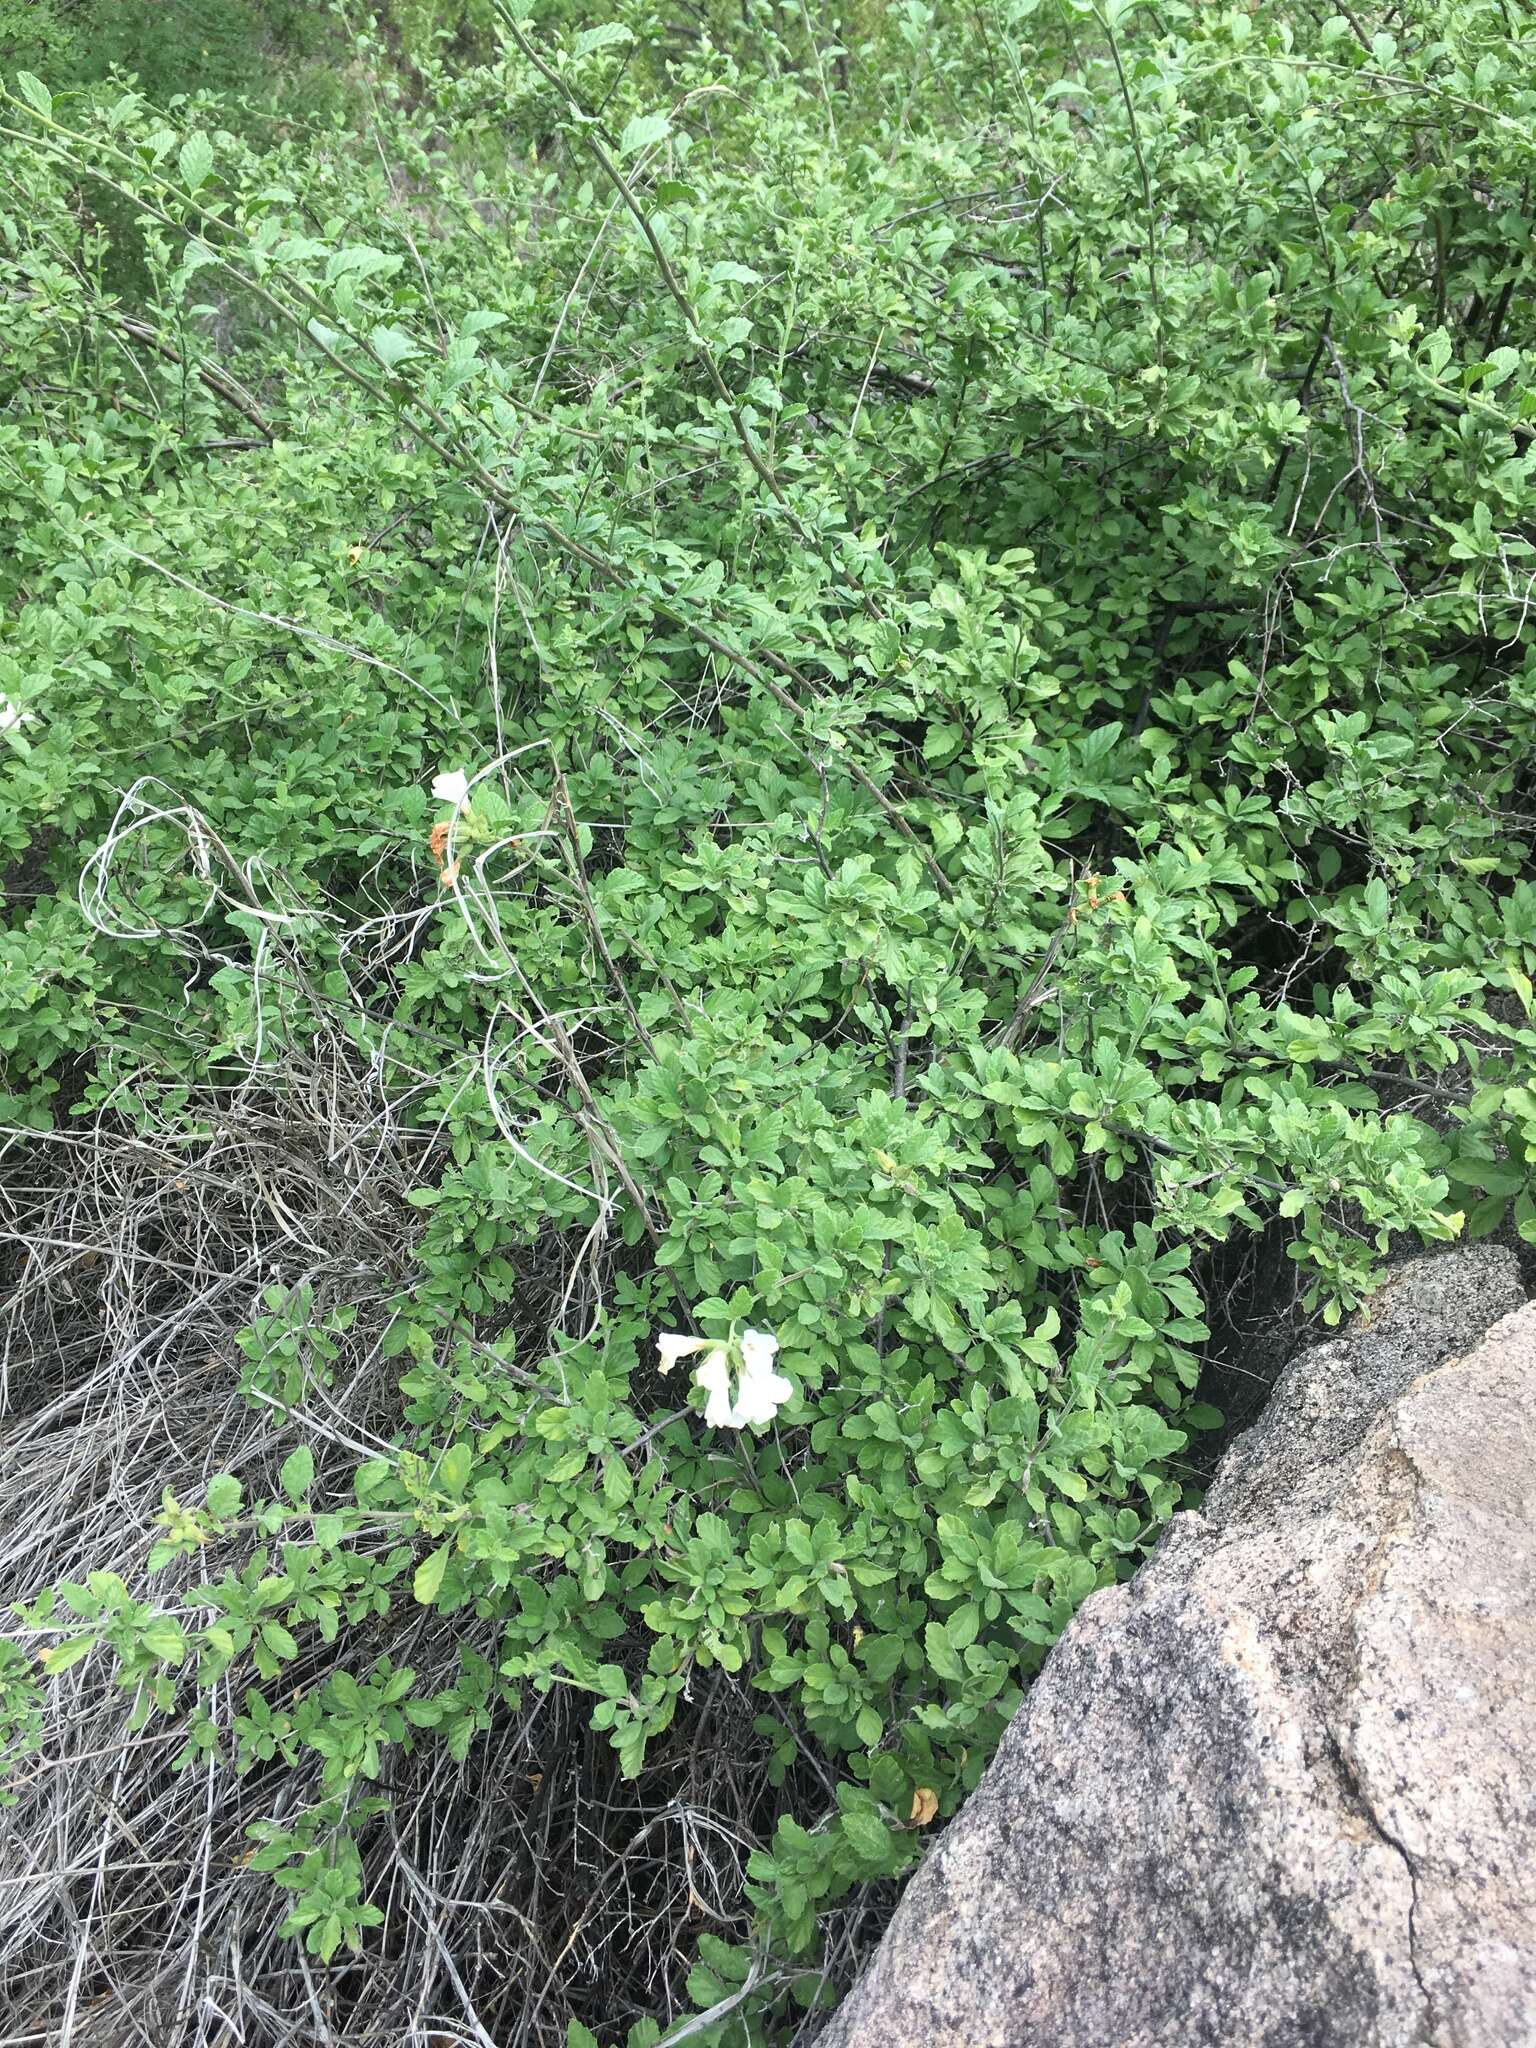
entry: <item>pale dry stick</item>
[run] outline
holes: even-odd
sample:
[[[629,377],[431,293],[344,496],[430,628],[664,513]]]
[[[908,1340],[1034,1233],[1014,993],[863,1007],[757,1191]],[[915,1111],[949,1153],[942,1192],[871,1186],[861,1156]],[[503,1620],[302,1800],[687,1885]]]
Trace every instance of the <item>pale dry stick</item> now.
[[[537,673],[542,683],[546,671],[546,658],[537,630],[525,599],[525,593],[521,580],[514,576],[510,585],[512,596],[534,655]],[[537,576],[538,565],[535,559],[532,566]]]
[[[661,1235],[644,1195],[632,1175],[611,1126],[593,1101],[583,1076],[578,1083],[578,1091],[584,1095],[589,1106],[586,1111],[577,1113],[577,1121],[586,1133],[590,1144],[609,1159],[634,1204],[654,1251],[659,1254],[661,1249]],[[574,1079],[579,1072],[572,1053],[571,1069]]]
[[[833,101],[828,89],[825,69],[820,43],[811,20],[807,0],[800,0],[800,10],[807,38],[810,43],[815,61],[824,109],[826,113],[830,140],[834,150],[841,150]]]
[[[474,978],[495,981],[517,970],[517,962],[502,933],[495,892],[485,873],[488,862],[507,845],[526,845],[541,838],[558,836],[552,826],[555,806],[552,798],[547,805],[544,823],[533,831],[508,834],[481,852],[475,860],[475,874],[480,890],[475,902],[485,913],[500,956],[484,943],[477,921],[470,916],[462,881],[461,864],[456,852],[462,820],[473,809],[472,794],[478,784],[499,772],[505,785],[507,768],[527,754],[549,752],[549,742],[542,738],[524,743],[490,760],[471,777],[463,798],[456,803],[448,825],[442,880],[453,891],[473,944],[486,965],[487,973]],[[522,866],[531,866],[531,854]]]
[[[458,1995],[467,2020],[473,2029],[473,2038],[480,2048],[498,2048],[498,2044],[485,2030],[474,2011],[473,2002],[454,1961],[451,1947],[443,1937],[436,1914],[432,1910],[435,1901],[411,1859],[404,1855],[396,1842],[396,1852],[400,1857],[400,1867],[423,1915],[430,1936],[444,1967],[445,1972]]]
[[[515,952],[506,942],[496,891],[487,873],[491,860],[510,845],[523,846],[544,839],[562,836],[551,823],[555,811],[552,802],[546,810],[544,823],[531,832],[514,833],[493,843],[476,857],[473,870],[475,889],[466,890],[460,862],[452,858],[444,870],[444,884],[452,891],[476,949],[487,966],[482,970],[472,970],[468,978],[482,984],[494,984],[520,972]],[[501,878],[502,888],[535,865],[531,851],[511,874]],[[484,916],[493,945],[488,945],[468,907],[471,901]],[[455,841],[451,834],[447,845],[451,852]]]
[[[1312,440],[1309,434],[1304,445],[1304,465],[1302,477],[1297,489],[1290,518],[1286,530],[1286,538],[1289,540],[1294,538],[1302,506],[1310,479],[1312,467]]]
[[[740,1986],[707,2008],[664,2034],[658,2048],[673,2048],[718,2023],[740,2007],[761,1982],[779,1982],[786,1974],[778,1971],[769,1979],[761,1955],[754,1954],[747,1975]]]
[[[437,327],[440,346],[446,348],[450,338],[449,329],[438,306],[429,275],[409,226],[401,193],[397,185],[394,168],[388,158],[381,129],[379,99],[372,77],[365,73],[367,89],[373,113],[369,128],[391,198],[397,210],[394,225],[409,249],[420,279],[425,300]],[[352,32],[348,21],[348,33]]]
[[[211,1754],[206,1758],[204,1773],[207,1786],[207,1803],[201,1840],[199,1864],[202,1880],[197,1889],[197,1904],[176,2009],[176,2023],[180,2028],[189,2020],[196,2001],[194,1986],[196,1963],[202,1943],[207,1901],[209,1862],[213,1840],[213,1811],[217,1780],[215,1757]]]
[[[1523,643],[1527,623],[1536,593],[1536,572],[1527,579],[1524,590],[1519,599],[1519,616],[1509,640],[1500,647],[1499,653],[1510,654]],[[1515,602],[1513,586],[1515,576],[1507,555],[1501,548],[1501,557],[1510,591],[1510,604]],[[1445,737],[1441,734],[1441,744],[1443,748]]]
[[[571,1928],[561,1949],[550,1966],[549,1973],[534,2002],[536,2012],[552,1989],[560,1965],[571,1950],[601,1902],[603,1890],[609,1880],[622,1869],[627,1860],[656,1830],[675,1816],[670,1806],[647,1822],[592,1887],[587,1903],[583,1906]]]
[[[849,443],[853,441],[864,402],[878,359],[880,345],[889,322],[883,319],[864,376],[845,438]]]
[[[306,1954],[300,1947],[297,1954],[297,1962],[304,1984],[309,2004],[319,2030],[321,2042],[328,2048],[335,2039],[326,2016],[322,2008]]]
[[[530,403],[536,402],[541,393],[569,313],[589,267],[593,261],[622,202],[617,196],[612,202],[570,287],[563,302],[532,389]]]
[[[92,851],[83,866],[77,892],[82,913],[95,930],[108,938],[145,940],[166,937],[168,928],[162,924],[130,925],[113,916],[108,909],[108,887],[116,857],[130,840],[157,824],[175,822],[186,835],[195,873],[209,893],[198,917],[205,916],[219,894],[212,875],[213,836],[200,814],[181,800],[158,776],[140,777],[123,796],[104,841]],[[140,794],[151,788],[163,789],[172,800],[169,804],[149,805]],[[191,926],[176,927],[178,934],[187,932]]]
[[[209,364],[189,364],[183,353],[146,324],[121,313],[106,316],[123,334],[143,343],[164,359],[192,372],[211,392],[242,414],[255,428],[263,445],[271,445],[275,432],[261,413],[255,401],[230,374]]]
[[[1076,896],[1075,877],[1068,900],[1068,914],[1052,935],[1031,981],[1018,1002],[1010,1020],[993,1041],[996,1046],[1010,1050],[1017,1044],[1032,1010],[1050,1000],[1051,992],[1046,985],[1052,968],[1071,926],[1070,912]]]
[[[608,1222],[612,1212],[612,1204],[601,1206],[583,1237],[581,1244],[572,1260],[564,1288],[552,1319],[553,1327],[563,1329],[584,1265],[590,1260],[596,1275],[602,1248],[606,1241]],[[593,1322],[584,1334],[590,1337],[602,1295],[593,1278]]]
[[[333,1423],[320,1417],[307,1405],[292,1403],[269,1394],[263,1389],[251,1387],[246,1397],[260,1406],[270,1408],[280,1420],[301,1422],[307,1431],[327,1442],[351,1452],[367,1461],[384,1461],[393,1467],[398,1464],[397,1454],[392,1446],[376,1438],[370,1443],[353,1434],[344,1422]],[[308,1390],[310,1399],[326,1399],[325,1390],[313,1380]]]
[[[1372,519],[1376,548],[1380,553],[1382,542],[1382,524],[1374,483],[1367,464],[1364,437],[1364,411],[1353,399],[1344,365],[1331,336],[1325,334],[1324,338],[1339,388],[1354,455],[1354,466],[1349,476],[1358,476]],[[1322,517],[1321,513],[1314,529],[1314,536],[1320,528]]]
[[[629,1170],[620,1143],[591,1092],[575,1050],[559,1018],[547,1011],[542,1018],[552,1037],[546,1037],[529,1019],[519,1019],[525,1034],[544,1046],[570,1079],[583,1105],[575,1117],[587,1138],[595,1163],[601,1159],[612,1165],[636,1209],[654,1248],[660,1250],[660,1235],[645,1198]],[[612,1207],[611,1197],[581,1190],[589,1198]],[[542,1169],[572,1188],[576,1186],[551,1169]],[[516,1148],[531,1164],[539,1165],[519,1144]],[[525,979],[524,988],[531,1002],[537,1000]],[[500,1117],[497,1125],[508,1135]]]
[[[1160,262],[1156,221],[1150,178],[1144,153],[1139,122],[1121,57],[1118,39],[1112,26],[1101,8],[1095,5],[1094,12],[1105,34],[1126,112],[1141,184],[1148,245],[1148,276],[1154,319],[1157,360],[1160,365],[1164,358],[1163,313],[1159,276]]]
[[[638,1039],[649,1057],[656,1059],[656,1047],[641,1019],[630,995],[628,987],[614,960],[601,928],[601,922],[586,879],[577,821],[564,774],[556,761],[554,765],[555,788],[566,820],[566,836],[570,854],[569,872],[580,897],[588,925],[609,977],[618,994]]]
[[[490,677],[493,710],[496,724],[497,754],[499,759],[505,759],[508,753],[505,717],[499,663],[499,637],[508,537],[503,535],[497,521],[495,508],[488,508],[487,519],[496,540],[495,564],[492,581],[492,601],[491,616],[487,629],[487,661]]]
[[[902,837],[912,846],[943,896],[953,896],[953,886],[910,824],[896,807],[890,804],[861,767],[840,750],[832,749],[829,753],[873,799],[878,807]],[[825,773],[825,757],[819,760],[796,736],[780,727],[780,735],[820,777]],[[799,718],[805,716],[790,697],[775,686],[771,679],[760,674],[756,677],[774,698]]]
[[[105,1884],[107,1850],[115,1818],[115,1810],[127,1766],[125,1758],[120,1758],[108,1803],[108,1815],[102,1826],[92,1884],[91,1896],[77,1934],[75,1959],[65,1998],[60,2035],[63,2042],[71,2041],[89,1947],[89,1933],[93,1918],[101,1904]]]
[[[660,1250],[661,1237],[647,1202],[631,1174],[618,1139],[593,1096],[580,1061],[559,1017],[546,1011],[543,1020],[552,1037],[546,1038],[533,1024],[525,1022],[525,1030],[554,1056],[573,1084],[583,1106],[576,1116],[595,1154],[605,1158],[619,1176],[655,1249]]]
[[[482,1047],[482,1065],[487,1101],[500,1134],[515,1154],[534,1170],[597,1205],[600,1214],[611,1213],[612,1204],[608,1197],[569,1178],[538,1158],[522,1144],[506,1117],[497,1092],[490,1050],[497,1023],[503,1014],[516,1015],[498,1005],[489,1022]],[[539,1036],[525,1020],[517,1020],[522,1023],[522,1036]]]
[[[1352,81],[1365,81],[1399,88],[1404,95],[1418,94],[1428,96],[1510,130],[1535,155],[1536,151],[1528,124],[1484,104],[1444,90],[1428,80],[1366,67],[1357,68],[1310,55],[1292,55],[1271,50],[1265,53],[1267,62],[1294,68],[1313,69],[1334,73]],[[1247,69],[1252,61],[1241,55],[1212,59],[1211,70],[1238,66]]]

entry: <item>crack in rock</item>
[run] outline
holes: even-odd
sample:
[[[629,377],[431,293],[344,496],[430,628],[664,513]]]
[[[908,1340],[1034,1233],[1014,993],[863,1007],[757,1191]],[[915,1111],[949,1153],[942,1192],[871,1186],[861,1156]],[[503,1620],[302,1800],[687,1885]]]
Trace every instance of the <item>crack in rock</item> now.
[[[1386,1825],[1368,1793],[1357,1769],[1332,1727],[1326,1730],[1327,1751],[1336,1771],[1346,1803],[1362,1817],[1378,1839],[1401,1859],[1409,1880],[1410,1898],[1407,1919],[1407,1944],[1409,1965],[1424,2001],[1431,2031],[1436,2025],[1436,2001],[1422,1973],[1417,1951],[1417,1915],[1420,1901],[1419,1876],[1413,1856],[1399,1836]]]

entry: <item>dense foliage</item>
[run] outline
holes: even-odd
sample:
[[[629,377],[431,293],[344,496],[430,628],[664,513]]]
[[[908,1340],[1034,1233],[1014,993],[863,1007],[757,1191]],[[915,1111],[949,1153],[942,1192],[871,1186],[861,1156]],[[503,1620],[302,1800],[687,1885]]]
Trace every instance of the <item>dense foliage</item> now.
[[[229,1898],[200,1888],[97,1875],[87,1925],[200,1912],[185,1977],[133,1990],[168,2041],[230,1983],[221,1912],[303,1937],[308,1977],[274,1944],[243,2039],[315,2039],[378,1996],[436,1877],[402,1857],[401,1791],[426,1754],[537,1805],[554,1700],[593,1809],[558,1901],[528,1877],[391,2039],[473,2011],[497,2040],[653,2041],[693,2005],[700,2042],[807,2039],[927,1836],[976,1780],[1032,1669],[1087,1592],[1126,1573],[1195,1484],[1202,1358],[1245,1245],[1281,1244],[1330,1319],[1366,1296],[1392,1236],[1536,1229],[1531,829],[1536,25],[1498,0],[1432,0],[1399,10],[916,0],[823,23],[755,1],[676,22],[639,0],[610,22],[484,15],[484,60],[341,25],[343,71],[285,108],[22,73],[4,95],[0,829],[13,888],[0,946],[6,1197],[19,1251],[5,1345],[16,1646],[0,1664],[17,1824],[39,1836],[62,1758],[159,1746],[144,1812],[233,1815],[257,1845]],[[746,1330],[772,1332],[793,1394],[766,1427],[709,1427],[686,1369],[659,1376],[657,1337],[693,1333],[738,1354]],[[122,1980],[74,1934],[80,1902],[62,1875],[13,1924],[6,1975],[36,2012]],[[129,1374],[160,1384],[161,1424],[121,1431]]]

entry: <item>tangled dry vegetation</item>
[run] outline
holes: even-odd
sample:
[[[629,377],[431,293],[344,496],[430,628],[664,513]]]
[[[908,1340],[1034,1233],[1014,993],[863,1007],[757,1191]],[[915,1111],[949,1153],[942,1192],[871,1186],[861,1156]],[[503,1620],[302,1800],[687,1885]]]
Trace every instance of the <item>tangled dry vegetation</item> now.
[[[274,1760],[235,1781],[210,1766],[175,1768],[184,1731],[152,1722],[124,1738],[127,1700],[109,1665],[93,1661],[62,1675],[51,1693],[44,1751],[18,1770],[0,1830],[0,1963],[6,2048],[68,2040],[84,2048],[207,2044],[386,2043],[395,2048],[564,2044],[573,2016],[628,2023],[676,2000],[699,1924],[740,1935],[745,1856],[768,1839],[781,1802],[741,1679],[711,1671],[636,1780],[624,1780],[582,1697],[558,1686],[515,1712],[499,1707],[462,1763],[440,1747],[395,1754],[377,1788],[388,1804],[359,1830],[368,1894],[385,1912],[368,1955],[325,1971],[277,1929],[270,1878],[253,1868],[248,1828],[311,1803],[319,1773]],[[419,1216],[405,1200],[430,1169],[435,1133],[408,1120],[409,1091],[360,1054],[345,1018],[391,985],[422,912],[379,913],[345,936],[348,1002],[322,995],[275,920],[261,983],[280,1047],[197,1100],[192,1144],[182,1097],[161,1124],[100,1114],[73,1129],[10,1135],[0,1153],[0,1228],[7,1246],[0,1324],[0,1495],[5,1502],[0,1584],[25,1587],[142,1571],[164,1491],[192,1500],[222,1471],[262,1495],[296,1442],[314,1447],[325,1480],[344,1490],[356,1461],[390,1449],[398,1368],[379,1353],[388,1302],[412,1279]],[[266,1418],[241,1388],[240,1336],[265,1288],[305,1289],[318,1323],[336,1305],[358,1310],[327,1387],[311,1382],[294,1414]],[[363,1630],[358,1653],[410,1666],[428,1691],[454,1681],[464,1648],[495,1662],[501,1625],[405,1607]],[[582,1233],[529,1261],[516,1300],[526,1343],[547,1343],[540,1321],[606,1281],[614,1247]],[[891,1886],[874,1886],[836,1915],[826,1961],[829,1982],[845,1976],[889,1909]],[[177,806],[199,873],[249,896],[250,886],[204,821]],[[84,899],[104,932],[136,929],[112,886],[116,833],[91,868]],[[220,960],[187,931],[159,933],[192,979],[216,971]],[[331,1025],[294,1043],[280,1027],[285,1004]],[[325,1675],[324,1640],[290,1669],[295,1692]],[[808,1745],[799,1768],[830,1798],[831,1774]],[[136,791],[125,820],[168,814]],[[195,1576],[183,1565],[161,1584],[167,1597]]]
[[[755,1],[659,24],[638,0],[596,25],[551,0],[536,27],[488,6],[450,63],[359,35],[329,94],[258,106],[26,74],[0,92],[0,305],[16,341],[0,353],[0,849],[13,865],[0,949],[0,2045],[238,2048],[770,2048],[810,2041],[1082,1598],[1128,1575],[1198,1485],[1274,1311],[1336,1319],[1368,1295],[1393,1244],[1536,1230],[1536,806],[1536,341],[1529,284],[1536,29],[1493,0],[1352,13],[1051,0],[857,6],[840,26]],[[749,1339],[771,1397],[743,1399]]]

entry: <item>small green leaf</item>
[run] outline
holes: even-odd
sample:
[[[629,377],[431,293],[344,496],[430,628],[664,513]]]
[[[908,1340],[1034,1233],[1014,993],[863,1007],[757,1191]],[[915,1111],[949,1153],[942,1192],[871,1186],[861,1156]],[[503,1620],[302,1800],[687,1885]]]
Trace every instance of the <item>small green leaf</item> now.
[[[452,1547],[451,1543],[443,1543],[417,1566],[413,1580],[413,1595],[419,1604],[431,1605],[441,1589]]]
[[[298,1655],[298,1646],[295,1638],[287,1628],[274,1620],[264,1624],[260,1632],[261,1643],[276,1657],[289,1661]]]
[[[634,40],[631,30],[620,22],[608,22],[580,32],[575,39],[572,53],[579,59],[595,50]]]
[[[182,179],[189,192],[196,192],[211,175],[215,161],[212,143],[204,132],[196,131],[182,145],[177,159]]]
[[[35,110],[46,118],[51,117],[52,107],[52,96],[48,88],[33,74],[28,71],[20,71],[17,75],[17,86],[24,97]]]
[[[232,1475],[225,1473],[216,1474],[209,1482],[206,1497],[206,1504],[209,1512],[218,1519],[223,1520],[238,1514],[242,1505],[243,1491],[240,1481]]]
[[[891,1840],[890,1831],[877,1815],[860,1808],[842,1815],[842,1828],[845,1839],[861,1858],[881,1862],[888,1856]]]
[[[394,370],[398,365],[419,355],[420,351],[416,344],[397,327],[380,325],[371,330],[370,341],[375,354],[388,370]]]
[[[1181,1410],[1178,1419],[1181,1425],[1200,1431],[1214,1430],[1223,1426],[1224,1418],[1221,1411],[1212,1404],[1197,1400]]]
[[[1521,365],[1521,355],[1518,349],[1506,346],[1493,350],[1486,359],[1486,372],[1484,383],[1487,388],[1493,388],[1505,382]]]
[[[469,1478],[473,1457],[472,1446],[467,1442],[461,1441],[452,1445],[444,1453],[437,1468],[437,1484],[440,1489],[455,1498],[461,1498]]]
[[[180,1623],[169,1617],[155,1617],[142,1629],[139,1640],[143,1649],[160,1662],[180,1665],[185,1659],[187,1649],[186,1640]]]
[[[625,157],[662,143],[670,136],[672,130],[669,118],[665,114],[654,113],[634,116],[626,125],[619,143],[619,156]]]
[[[1490,1235],[1500,1224],[1508,1207],[1508,1196],[1501,1193],[1487,1195],[1473,1206],[1467,1216],[1465,1229],[1467,1238],[1475,1241]]]
[[[280,1472],[280,1482],[283,1492],[290,1500],[298,1504],[308,1493],[315,1478],[315,1461],[313,1453],[307,1445],[300,1445],[285,1459]]]

